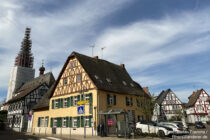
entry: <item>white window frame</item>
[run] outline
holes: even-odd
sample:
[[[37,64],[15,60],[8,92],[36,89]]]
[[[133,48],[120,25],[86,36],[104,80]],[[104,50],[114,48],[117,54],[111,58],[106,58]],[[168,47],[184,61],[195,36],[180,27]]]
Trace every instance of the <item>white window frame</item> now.
[[[65,98],[63,102],[63,107],[66,108],[67,106],[67,98]]]
[[[114,96],[113,95],[109,95],[109,105],[114,105]]]
[[[85,125],[84,123],[85,127],[89,127],[89,117],[87,116],[85,116]]]
[[[62,127],[66,127],[67,120],[65,119],[67,118],[62,118]]]
[[[43,121],[45,121],[44,126],[47,127],[48,127],[49,119],[48,115],[46,118],[45,116],[45,120]]]
[[[77,104],[77,96],[73,96],[73,106],[76,106]]]
[[[57,119],[55,117],[53,120],[53,127],[57,127]]]
[[[58,108],[58,100],[55,100],[55,107],[53,108]]]
[[[72,126],[75,127],[77,127],[77,117],[75,117],[71,120],[73,120]]]
[[[44,117],[40,117],[40,127],[44,127],[45,125],[44,126],[45,121]]]
[[[85,100],[89,100],[89,94],[85,94],[85,96],[84,94]]]

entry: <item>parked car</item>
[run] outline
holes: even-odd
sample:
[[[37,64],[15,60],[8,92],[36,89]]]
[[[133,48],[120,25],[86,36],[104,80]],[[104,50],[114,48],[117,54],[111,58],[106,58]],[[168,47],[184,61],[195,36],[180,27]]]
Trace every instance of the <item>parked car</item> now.
[[[180,135],[189,134],[189,131],[186,130],[182,127],[184,126],[176,122],[161,122],[159,123],[165,126],[169,127],[173,129],[174,135]]]
[[[161,137],[169,136],[173,135],[173,129],[166,126],[164,126],[158,123],[154,122],[147,122],[149,123],[141,122],[141,123],[139,122],[137,123],[136,124],[136,130],[139,134],[144,133],[154,133]]]
[[[196,121],[198,122],[195,122],[195,128],[206,128],[204,124],[200,121]]]
[[[173,121],[173,123],[176,123],[183,127],[183,129],[188,131],[189,129],[189,128],[187,124],[188,123],[185,123],[181,121]]]

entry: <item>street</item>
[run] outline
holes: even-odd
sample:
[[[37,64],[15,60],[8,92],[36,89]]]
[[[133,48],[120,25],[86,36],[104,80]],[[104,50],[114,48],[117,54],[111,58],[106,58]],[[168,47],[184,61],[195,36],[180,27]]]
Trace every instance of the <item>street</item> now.
[[[0,131],[0,140],[78,140],[82,139],[93,140],[123,140],[126,138],[108,137],[88,136],[85,138],[82,136],[71,136],[71,137],[67,135],[47,135],[48,136],[42,135],[33,135],[30,133],[22,133],[11,131],[7,130],[9,131]],[[192,126],[191,128],[190,126],[191,131],[190,135],[180,136],[175,136],[171,138],[166,137],[166,138],[163,139],[197,139],[204,140],[210,138],[210,127],[208,124],[206,129],[196,129]],[[142,140],[146,140],[151,139],[155,140],[159,140],[162,138],[154,137],[143,137],[139,136],[139,137],[132,138],[132,137],[129,139]]]

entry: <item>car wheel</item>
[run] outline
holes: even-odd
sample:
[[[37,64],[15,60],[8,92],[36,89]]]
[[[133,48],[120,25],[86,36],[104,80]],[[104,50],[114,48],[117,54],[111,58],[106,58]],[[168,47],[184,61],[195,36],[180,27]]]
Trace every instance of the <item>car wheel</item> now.
[[[158,132],[158,136],[161,137],[165,137],[165,135],[164,131],[160,130]]]
[[[142,135],[142,130],[139,128],[137,129],[136,130],[137,135],[140,135],[138,136]]]

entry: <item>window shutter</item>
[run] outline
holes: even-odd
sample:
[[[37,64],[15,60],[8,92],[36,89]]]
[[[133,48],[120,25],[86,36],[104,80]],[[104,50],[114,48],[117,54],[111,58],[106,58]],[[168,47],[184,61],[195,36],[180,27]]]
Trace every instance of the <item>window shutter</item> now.
[[[63,108],[63,99],[64,98],[60,99],[61,104],[60,107]]]
[[[59,127],[62,127],[62,118],[59,118]]]
[[[40,127],[40,116],[38,119],[38,125],[36,126]]]
[[[89,116],[89,127],[91,127],[91,122],[92,116]]]
[[[60,99],[57,99],[58,103],[58,108],[60,108],[61,104],[60,106],[61,102],[60,104]]]
[[[91,106],[92,104],[92,93],[89,93],[89,102]]]
[[[70,121],[69,126],[72,127],[72,117],[69,117],[69,123]]]
[[[116,95],[114,95],[114,105],[116,105]]]
[[[77,101],[80,101],[80,95],[77,95]]]
[[[109,93],[108,95],[107,93],[107,105],[110,105],[110,100],[109,102],[110,97]]]
[[[84,118],[85,117],[81,116],[81,127],[84,127]]]
[[[68,97],[67,100],[67,107],[71,106],[70,105],[70,97]]]
[[[84,94],[82,94],[81,97],[81,101],[85,100],[84,99]]]
[[[69,117],[66,117],[66,127],[69,127]]]
[[[77,127],[80,127],[80,117],[77,117]]]
[[[133,101],[131,96],[130,98],[131,102],[131,106],[133,106]]]
[[[73,96],[71,96],[71,99],[70,106],[73,106]]]
[[[53,118],[51,118],[51,122],[50,125],[52,129],[53,126]]]
[[[128,97],[126,96],[125,100],[126,98],[126,106],[128,106]]]
[[[54,109],[54,100],[52,100],[52,109]]]

